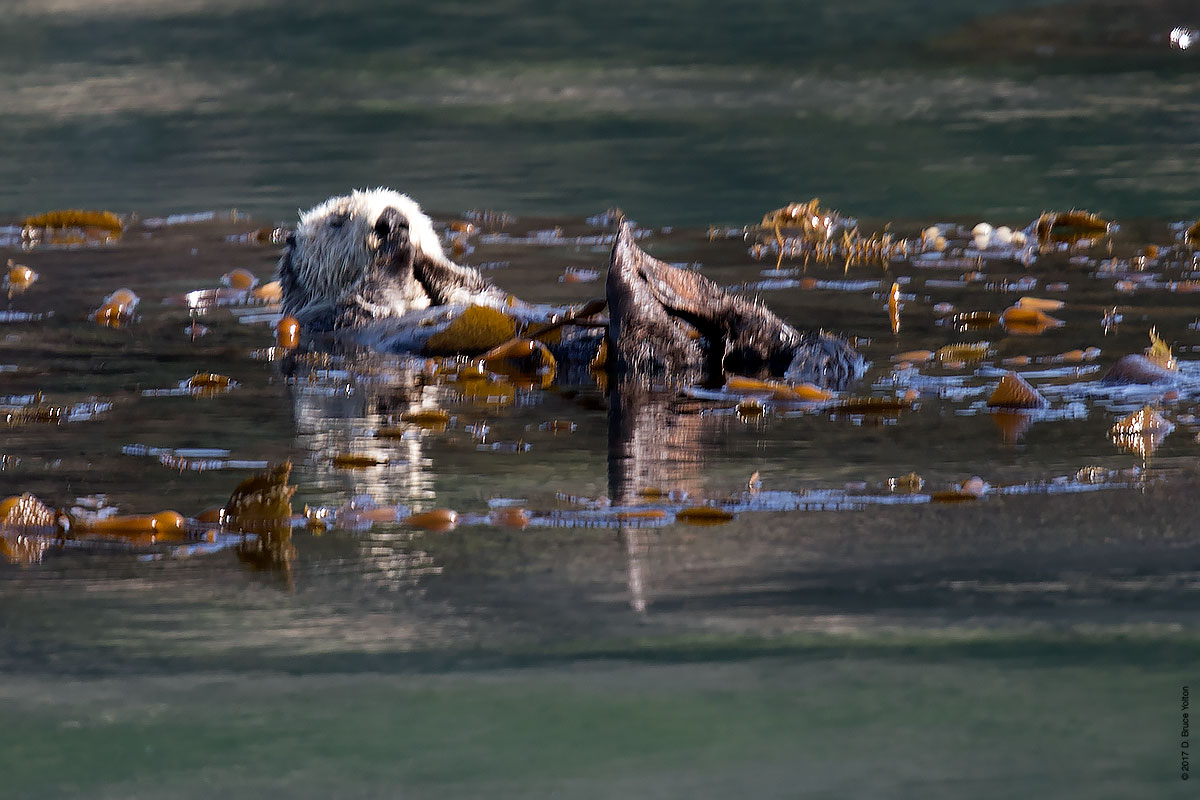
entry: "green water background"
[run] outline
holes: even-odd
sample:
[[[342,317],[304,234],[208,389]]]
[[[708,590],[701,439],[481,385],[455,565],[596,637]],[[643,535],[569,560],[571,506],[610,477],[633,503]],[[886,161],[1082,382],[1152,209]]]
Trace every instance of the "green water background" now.
[[[762,515],[714,533],[677,530],[651,534],[647,557],[658,604],[646,618],[629,610],[625,552],[612,531],[527,535],[482,528],[415,544],[400,535],[301,537],[300,580],[292,593],[226,559],[144,563],[105,554],[72,555],[39,569],[5,568],[3,582],[0,762],[7,796],[24,797],[426,797],[997,797],[1190,797],[1179,777],[1180,688],[1196,679],[1192,496],[1188,486],[1077,504],[996,502],[981,510],[901,509],[839,517]],[[1080,3],[1070,30],[1030,33],[1062,3],[807,2],[604,4],[472,3],[79,2],[15,3],[0,22],[0,213],[13,217],[55,207],[104,207],[146,215],[234,206],[276,220],[352,186],[390,184],[445,212],[484,206],[522,214],[581,216],[615,204],[656,225],[746,224],[783,202],[817,196],[848,213],[881,218],[975,217],[1024,222],[1046,208],[1082,206],[1116,216],[1188,219],[1199,213],[1197,60],[1162,45],[1112,44],[1109,14]],[[199,446],[208,430],[243,435],[271,458],[293,446],[288,401],[279,388],[246,378],[248,399],[230,419],[182,400],[161,420],[124,406],[80,448],[70,435],[49,435],[45,462],[0,475],[7,491],[127,486],[128,497],[222,498],[229,477],[173,478],[112,454],[135,435],[165,442],[186,415],[196,427],[171,444]],[[63,319],[44,353],[62,392],[126,383],[140,360],[161,384],[197,358],[168,339],[144,349],[77,337]],[[87,275],[93,293],[153,269],[161,295],[218,275],[223,265],[159,257]],[[603,493],[603,438],[585,425],[574,457],[538,466],[539,475]],[[422,549],[447,569],[441,580],[389,580],[390,556]],[[442,467],[438,498],[480,503],[484,492]],[[468,462],[488,488],[518,488],[520,471]],[[332,502],[348,488],[313,480],[301,490]],[[1151,35],[1171,4],[1149,3],[1141,21]],[[228,353],[251,347],[249,334],[216,332]],[[94,446],[121,472],[96,475],[88,459]],[[963,598],[945,586],[965,573],[980,583]]]
[[[47,6],[24,1],[0,23],[1,104],[0,212],[80,206],[163,212],[232,205],[280,219],[346,188],[386,184],[412,193],[428,207],[449,212],[477,206],[550,215],[592,213],[612,204],[655,224],[745,223],[786,202],[817,196],[854,215],[896,218],[966,216],[1030,218],[1045,209],[1082,206],[1120,217],[1188,217],[1200,212],[1195,164],[1200,87],[1195,56],[1166,47],[1170,25],[1188,24],[1186,3],[1150,2],[1123,16],[1104,4],[1013,2],[698,2],[588,4],[494,3],[282,3],[270,1],[196,0],[168,6],[136,0],[99,4],[59,0]]]

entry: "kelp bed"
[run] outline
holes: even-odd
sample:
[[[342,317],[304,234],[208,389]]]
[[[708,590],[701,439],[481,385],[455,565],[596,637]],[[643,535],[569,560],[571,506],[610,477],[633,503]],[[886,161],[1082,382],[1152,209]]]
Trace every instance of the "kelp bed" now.
[[[78,552],[147,561],[237,556],[242,563],[294,581],[296,556],[320,537],[399,536],[385,549],[389,581],[420,581],[446,567],[437,540],[456,528],[503,538],[572,528],[620,532],[708,525],[704,536],[740,535],[760,524],[802,532],[831,510],[887,518],[898,506],[978,504],[1013,510],[1029,495],[1061,496],[1060,503],[1083,505],[1096,492],[1133,492],[1194,481],[1200,395],[1197,229],[1194,219],[1171,223],[1112,221],[1084,211],[1048,212],[1035,220],[877,223],[856,220],[810,201],[768,212],[759,224],[703,230],[637,227],[641,243],[654,255],[756,296],[798,327],[824,327],[854,337],[871,366],[859,382],[845,393],[732,376],[721,388],[658,385],[612,392],[600,372],[570,378],[538,363],[423,355],[334,355],[297,349],[297,332],[280,321],[271,273],[285,226],[260,226],[229,211],[140,219],[92,211],[31,216],[0,230],[8,261],[7,306],[0,318],[0,406],[7,428],[3,450],[0,555],[27,568]],[[617,211],[582,219],[518,219],[500,212],[478,211],[440,220],[447,250],[521,298],[561,306],[603,297],[603,277]],[[1156,368],[1155,383],[1105,384],[1105,372],[1127,354],[1141,354]]]

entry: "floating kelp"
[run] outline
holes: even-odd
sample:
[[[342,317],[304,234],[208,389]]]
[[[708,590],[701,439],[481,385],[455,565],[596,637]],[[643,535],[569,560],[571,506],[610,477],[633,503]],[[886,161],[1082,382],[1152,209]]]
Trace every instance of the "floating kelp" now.
[[[887,305],[892,332],[894,335],[899,333],[900,329],[900,286],[898,282],[894,282],[888,293],[888,301]]]
[[[930,494],[931,501],[935,503],[947,503],[968,502],[977,500],[984,496],[990,488],[986,482],[978,476],[973,476],[952,490],[934,492]]]
[[[502,375],[516,382],[529,383],[545,389],[553,383],[557,371],[556,360],[544,343],[530,339],[513,339],[491,349],[480,357],[479,362],[483,368],[490,372]]]
[[[799,402],[816,402],[828,400],[832,397],[832,393],[809,383],[791,384],[782,381],[762,380],[735,375],[729,375],[724,388],[727,392],[737,394],[766,394],[777,400]]]
[[[691,506],[678,510],[675,514],[675,520],[694,525],[717,525],[726,523],[734,519],[736,515],[732,512],[724,509],[711,506]]]
[[[180,388],[185,389],[193,394],[209,396],[226,392],[238,386],[237,382],[227,376],[214,373],[198,373],[180,383]]]
[[[1037,298],[1027,296],[1019,299],[1016,304],[1016,308],[1029,309],[1046,312],[1059,310],[1065,305],[1064,301],[1052,299]]]
[[[902,398],[886,397],[854,397],[835,402],[830,406],[830,410],[852,414],[890,414],[913,409],[916,403],[916,398],[912,396]]]
[[[7,260],[7,270],[4,280],[4,285],[10,299],[15,295],[24,292],[39,278],[38,274],[28,266],[16,263],[11,259]]]
[[[277,532],[290,531],[291,509],[291,500],[296,488],[288,485],[292,466],[291,461],[284,461],[259,474],[246,479],[236,486],[225,506],[226,524],[233,530],[249,533]]]
[[[1000,322],[1001,316],[993,312],[975,311],[977,312],[965,312],[954,314],[951,320],[951,324],[960,331],[985,329],[994,326]]]
[[[148,515],[115,515],[103,516],[99,515],[73,516],[71,520],[71,531],[77,535],[82,534],[116,536],[133,536],[139,538],[143,544],[183,541],[187,536],[186,521],[182,515],[172,510],[167,510]]]
[[[933,351],[925,350],[917,350],[913,351],[907,351],[893,355],[890,359],[894,362],[924,363],[933,359],[935,355]]]
[[[1151,343],[1145,352],[1147,359],[1163,369],[1173,371],[1177,370],[1178,366],[1169,346],[1157,333],[1157,329],[1152,327],[1149,332],[1149,336]]]
[[[89,401],[66,405],[53,405],[45,403],[40,393],[31,399],[30,403],[7,408],[0,407],[0,421],[11,426],[38,423],[58,424],[85,421],[112,409],[112,403],[107,401]]]
[[[990,342],[986,341],[967,343],[957,343],[944,346],[937,351],[935,356],[938,361],[943,364],[956,362],[971,363],[982,361],[990,353]]]
[[[1007,331],[1025,333],[1034,332],[1039,333],[1049,328],[1058,327],[1064,324],[1062,320],[1050,316],[1038,308],[1028,306],[1014,305],[1005,310],[1000,316],[1000,321]]]
[[[299,322],[295,317],[289,316],[284,316],[276,323],[275,328],[276,343],[278,347],[287,350],[295,349],[300,344],[301,330]]]
[[[1147,405],[1135,412],[1117,421],[1110,430],[1110,434],[1115,436],[1122,435],[1159,433],[1172,431],[1174,426],[1164,418],[1151,406]]]
[[[221,277],[221,281],[226,287],[234,289],[247,291],[252,289],[259,284],[258,278],[249,271],[243,268],[235,268]]]
[[[1072,210],[1065,212],[1044,212],[1034,224],[1035,233],[1041,242],[1057,242],[1074,243],[1086,238],[1107,235],[1113,224],[1094,213],[1080,210]]]
[[[533,515],[526,509],[514,506],[504,506],[491,509],[488,515],[488,521],[495,526],[521,529],[528,528]]]
[[[1001,380],[987,401],[988,406],[994,408],[1017,409],[1027,409],[1044,408],[1049,406],[1049,401],[1022,377],[1014,372],[1008,372]]]
[[[888,260],[906,255],[908,251],[908,242],[896,239],[888,232],[863,237],[858,230],[856,221],[842,216],[838,212],[820,208],[819,199],[815,198],[805,203],[791,203],[784,207],[767,212],[755,230],[772,236],[770,244],[777,252],[776,269],[780,266],[784,257],[803,258],[806,264],[811,258],[821,265],[842,258],[846,271],[855,263],[887,263]],[[760,251],[756,258],[766,253],[767,246],[759,243],[751,249]],[[785,231],[791,231],[791,235],[785,236]],[[840,238],[834,237],[840,231]]]
[[[1109,435],[1114,444],[1120,448],[1136,454],[1145,459],[1149,458],[1170,432],[1174,430],[1174,425],[1165,419],[1152,406],[1147,406],[1117,421],[1109,431]]]
[[[782,248],[782,230],[797,230],[805,241],[813,243],[830,239],[834,233],[846,221],[836,211],[820,208],[819,198],[814,198],[806,203],[792,203],[764,214],[760,228],[773,231]]]
[[[102,304],[91,316],[92,320],[102,326],[115,328],[124,327],[136,320],[136,309],[141,299],[131,290],[127,288],[122,288],[115,291],[105,298]]]
[[[1184,238],[1187,244],[1193,247],[1200,247],[1200,221],[1197,221],[1187,228],[1185,232]]]
[[[418,513],[401,520],[402,524],[411,527],[416,527],[436,532],[442,532],[452,530],[458,523],[458,514],[452,509],[436,509],[431,511]]]
[[[341,469],[363,469],[380,466],[386,466],[389,462],[389,458],[385,455],[375,455],[359,453],[345,453],[332,456],[331,462],[334,467]]]
[[[764,415],[766,409],[762,403],[755,399],[749,399],[741,402],[736,405],[736,411],[739,417],[745,420],[749,420],[756,419]]]
[[[907,474],[899,477],[889,478],[886,485],[890,491],[910,494],[918,492],[925,486],[925,480],[913,471]]]
[[[53,211],[24,218],[22,222],[22,240],[29,246],[46,245],[75,245],[110,242],[120,237],[124,227],[122,219],[112,212],[70,209]]]
[[[451,419],[450,413],[441,408],[422,408],[402,413],[400,420],[421,427],[437,429],[446,427]]]
[[[11,496],[0,502],[0,527],[10,531],[14,530],[37,529],[44,531],[55,529],[59,524],[59,513],[45,504],[33,494],[27,492],[17,496]]]

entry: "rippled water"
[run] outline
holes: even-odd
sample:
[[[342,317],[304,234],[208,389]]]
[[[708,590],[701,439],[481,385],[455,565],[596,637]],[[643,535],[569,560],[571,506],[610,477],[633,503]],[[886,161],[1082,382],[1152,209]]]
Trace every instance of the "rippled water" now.
[[[269,547],[193,523],[183,544],[78,536],[34,556],[10,535],[0,575],[4,771],[15,796],[512,796],[726,796],[736,791],[777,797],[1168,796],[1178,788],[1179,692],[1195,673],[1197,357],[1196,260],[1175,221],[1196,221],[1195,59],[1152,40],[1159,20],[1187,10],[1156,2],[1120,30],[1082,4],[859,4],[843,10],[805,3],[586,8],[559,18],[529,4],[286,11],[266,2],[88,3],[19,4],[5,27],[0,224],[58,206],[137,212],[114,244],[21,249],[14,226],[1,254],[36,269],[38,282],[8,300],[0,327],[0,406],[17,416],[0,446],[0,496],[30,491],[56,508],[100,498],[123,513],[202,512],[268,463],[292,460],[293,510],[328,514],[328,531],[301,525]],[[817,405],[701,390],[615,397],[589,382],[513,392],[511,403],[478,402],[417,364],[396,360],[292,366],[270,358],[270,308],[240,304],[197,312],[163,300],[211,287],[236,266],[267,280],[279,253],[246,235],[351,186],[381,183],[411,192],[444,223],[475,207],[514,213],[512,223],[474,235],[462,259],[523,299],[568,304],[602,296],[610,229],[586,218],[618,203],[647,230],[647,251],[759,297],[790,322],[854,335],[872,367],[848,394]],[[861,220],[861,229],[912,238],[934,222],[952,239],[946,255],[850,266],[782,261],[743,230],[771,207],[813,196]],[[1089,207],[1121,222],[1113,237],[1050,253],[974,251],[969,230],[979,219],[1023,229],[1045,208]],[[1174,349],[1180,376],[1170,387],[1111,389],[1097,380],[1118,357],[1147,348],[1152,325]],[[1063,300],[1058,326],[1034,335],[1000,325],[964,328],[956,313],[1001,312],[1024,296]],[[1007,370],[1021,371],[1051,404],[1022,422],[1000,419],[985,402]],[[449,533],[360,519],[348,505],[457,510],[461,524]],[[1149,403],[1174,427],[1150,452],[1109,436],[1115,421]],[[141,295],[136,323],[112,330],[89,317],[121,285]],[[180,381],[209,371],[233,378],[233,390],[202,398],[177,391]],[[422,403],[452,415],[444,430],[402,423],[402,412]],[[863,396],[905,401],[889,414],[837,409],[838,402]],[[706,503],[734,516],[718,525],[688,524],[677,512]],[[981,361],[911,354],[988,341]],[[937,502],[974,475],[987,483],[977,499]],[[333,464],[344,453],[370,453],[388,464],[351,470]],[[594,283],[558,281],[570,267],[599,271]],[[67,411],[54,423],[27,419],[38,405]],[[887,312],[892,283],[899,283],[899,332]],[[888,484],[912,472],[926,482],[914,492]],[[528,510],[527,527],[515,526],[507,503]]]

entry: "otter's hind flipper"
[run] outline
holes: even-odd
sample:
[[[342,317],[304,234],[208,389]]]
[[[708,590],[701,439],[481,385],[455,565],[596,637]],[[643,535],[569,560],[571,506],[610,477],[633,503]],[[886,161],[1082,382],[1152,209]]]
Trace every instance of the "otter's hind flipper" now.
[[[706,359],[696,328],[668,312],[648,283],[644,272],[657,262],[634,244],[628,223],[621,222],[612,253],[606,284],[606,296],[610,318],[608,337],[610,363],[616,372],[652,376],[670,375],[689,382],[701,379]]]
[[[802,339],[801,334],[762,305],[727,292],[698,272],[677,268],[651,257],[637,246],[628,223],[622,222],[619,228],[609,275],[609,304],[615,310],[614,294],[627,293],[640,299],[636,302],[623,304],[626,317],[637,316],[637,325],[664,316],[676,325],[683,323],[693,336],[698,334],[707,344],[706,360],[710,373],[718,378],[724,370],[749,375],[768,373],[779,377],[787,370]],[[614,321],[623,315],[613,310]]]

